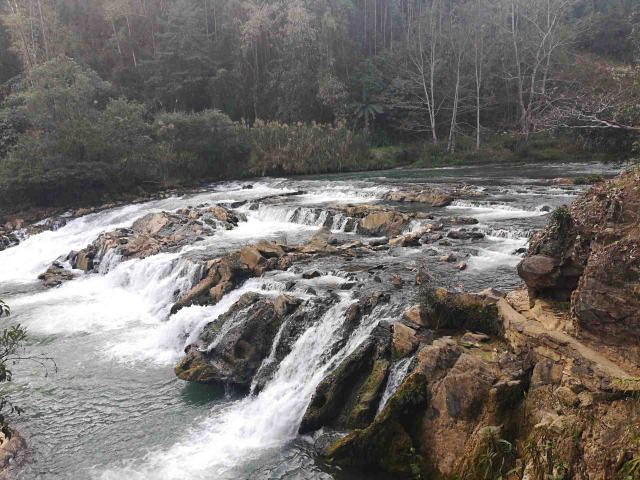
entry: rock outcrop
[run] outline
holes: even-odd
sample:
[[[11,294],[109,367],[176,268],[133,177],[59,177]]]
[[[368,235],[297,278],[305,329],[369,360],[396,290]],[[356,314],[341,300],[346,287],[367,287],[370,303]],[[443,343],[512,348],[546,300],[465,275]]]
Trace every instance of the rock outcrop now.
[[[528,286],[530,298],[534,304],[537,297],[570,301],[577,334],[600,344],[613,355],[622,347],[635,363],[640,362],[640,170],[635,168],[614,179],[596,184],[569,208],[554,211],[549,227],[533,238],[528,254],[518,267],[519,273]]]
[[[454,199],[453,195],[440,189],[434,188],[422,188],[424,189],[406,190],[398,190],[387,193],[383,198],[388,201],[397,202],[420,203],[426,204],[433,207],[444,207],[451,204]]]
[[[367,426],[373,419],[383,392],[389,370],[391,337],[389,325],[381,323],[372,333],[370,337],[345,359],[328,375],[319,383],[299,427],[299,433],[307,433],[328,426],[339,428],[361,428]]]
[[[188,347],[185,356],[175,368],[176,375],[183,380],[205,383],[217,383],[223,385],[234,385],[245,389],[249,387],[253,378],[262,362],[270,352],[273,341],[284,319],[298,307],[300,301],[294,298],[282,295],[274,299],[262,296],[256,293],[246,293],[222,316],[206,326],[199,336],[197,343]]]
[[[372,253],[371,247],[364,245],[358,241],[337,245],[331,245],[330,232],[325,228],[321,228],[306,244],[291,246],[265,241],[261,241],[254,245],[245,247],[238,251],[212,260],[207,263],[205,276],[200,282],[179,299],[172,308],[172,314],[185,306],[196,304],[211,304],[216,303],[226,294],[240,285],[249,278],[261,276],[265,272],[275,270],[286,270],[297,262],[314,257],[335,254],[346,256],[357,256]]]
[[[6,424],[0,433],[0,479],[7,479],[14,478],[15,472],[11,472],[23,462],[27,448],[26,442],[19,432],[14,429],[10,429]]]
[[[181,209],[175,212],[168,212],[150,213],[135,221],[131,228],[122,228],[102,234],[90,245],[79,252],[72,252],[69,257],[73,268],[89,271],[96,270],[102,258],[106,252],[113,251],[123,259],[144,258],[162,252],[171,251],[211,234],[217,229],[231,229],[239,225],[240,217],[231,211],[220,206],[213,206],[198,209],[194,208]]]
[[[504,334],[490,336],[466,333],[460,337],[446,336],[422,343],[413,369],[372,423],[341,438],[323,451],[329,461],[343,466],[387,473],[399,478],[505,478],[543,480],[550,478],[616,479],[640,457],[640,443],[629,428],[629,424],[640,424],[640,406],[634,398],[634,391],[640,391],[640,381],[587,346],[563,332],[550,330],[519,312],[503,297],[494,303]],[[593,422],[593,418],[606,418],[606,422]]]

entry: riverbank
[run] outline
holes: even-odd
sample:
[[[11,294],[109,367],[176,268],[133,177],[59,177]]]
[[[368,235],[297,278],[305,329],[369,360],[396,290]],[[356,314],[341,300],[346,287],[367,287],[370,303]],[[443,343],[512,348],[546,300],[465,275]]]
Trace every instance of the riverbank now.
[[[10,480],[25,460],[27,449],[27,444],[25,440],[18,431],[11,430],[11,435],[7,437],[4,433],[0,434],[0,479],[5,480]]]
[[[33,447],[33,460],[20,471],[22,478],[55,478],[65,474],[91,478],[195,478],[248,479],[262,476],[358,479],[367,477],[353,470],[337,473],[318,456],[333,439],[377,417],[411,369],[414,350],[431,342],[430,328],[420,327],[420,316],[406,309],[416,304],[425,271],[440,284],[477,292],[493,286],[507,292],[522,284],[514,271],[530,233],[546,225],[548,212],[573,200],[586,186],[554,184],[554,177],[613,176],[616,170],[596,164],[531,165],[510,169],[501,165],[325,175],[209,185],[207,191],[109,209],[74,219],[57,230],[35,234],[1,254],[0,288],[13,310],[9,321],[22,323],[30,333],[29,354],[45,353],[57,360],[59,373],[43,378],[27,368],[15,367],[12,397],[27,410],[13,421]],[[320,390],[328,397],[342,391],[349,399],[341,411],[322,406]],[[52,266],[72,274],[58,283],[37,279]],[[300,428],[311,432],[323,423],[325,435],[298,432]],[[360,386],[374,395],[355,395]],[[330,234],[313,237],[323,226]],[[478,338],[466,338],[463,343],[478,343]]]
[[[579,198],[570,209],[563,208],[551,214],[548,226],[533,237],[527,254],[517,269],[529,290],[514,290],[506,294],[491,290],[475,294],[439,288],[428,281],[423,287],[420,304],[404,314],[407,321],[413,321],[414,355],[407,377],[372,423],[334,442],[322,452],[330,461],[347,467],[386,472],[404,478],[560,478],[637,478],[640,455],[637,427],[640,423],[640,364],[637,346],[640,333],[636,290],[640,287],[637,225],[640,215],[638,191],[640,172],[637,168],[607,182],[601,182]],[[424,342],[425,328],[435,336]]]

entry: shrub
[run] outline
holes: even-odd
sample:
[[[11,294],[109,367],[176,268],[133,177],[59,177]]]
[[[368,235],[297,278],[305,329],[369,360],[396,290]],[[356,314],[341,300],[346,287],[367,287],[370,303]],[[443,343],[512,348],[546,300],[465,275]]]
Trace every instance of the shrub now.
[[[347,171],[367,168],[371,162],[365,135],[350,130],[342,124],[333,125],[307,124],[286,124],[274,121],[270,122],[256,121],[252,127],[244,125],[243,129],[251,147],[250,171],[256,175],[318,173]]]
[[[153,125],[154,138],[160,143],[158,154],[164,177],[173,176],[184,179],[195,178],[210,179],[223,178],[233,175],[245,175],[248,155],[248,149],[243,138],[241,128],[233,123],[226,114],[215,110],[206,110],[198,113],[186,113],[182,112],[162,113],[157,116]]]

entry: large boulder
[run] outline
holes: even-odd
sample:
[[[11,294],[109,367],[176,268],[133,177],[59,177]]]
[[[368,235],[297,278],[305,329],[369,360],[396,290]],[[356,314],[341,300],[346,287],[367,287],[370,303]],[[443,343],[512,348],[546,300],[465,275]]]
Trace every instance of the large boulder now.
[[[318,296],[307,300],[290,315],[286,319],[279,334],[277,343],[273,347],[272,354],[265,360],[254,378],[253,384],[254,392],[259,393],[273,377],[283,359],[290,353],[295,343],[302,334],[324,315],[329,308],[334,305],[338,298],[333,296],[325,297]]]
[[[364,235],[379,236],[396,236],[400,234],[408,224],[409,218],[407,215],[394,211],[379,211],[368,214],[360,220],[358,231]]]
[[[429,285],[423,285],[420,296],[421,301],[420,310],[424,325],[436,330],[460,332],[471,331],[484,333],[490,335],[501,335],[503,330],[502,320],[499,318],[497,304],[500,298],[489,292],[471,293],[450,291],[443,288],[434,288]]]
[[[342,466],[369,470],[379,473],[383,472],[396,476],[393,478],[420,478],[421,461],[416,448],[418,439],[415,428],[424,412],[428,401],[427,381],[423,374],[416,372],[407,378],[390,399],[383,410],[367,428],[356,430],[333,444],[324,452],[329,461]]]
[[[553,213],[547,228],[533,237],[527,256],[518,267],[518,271],[529,289],[529,295],[532,305],[538,297],[570,301],[578,333],[586,339],[598,342],[613,355],[621,351],[634,362],[640,363],[640,303],[638,294],[640,287],[640,170],[636,167],[609,181],[598,183],[574,202],[570,209],[560,208]]]
[[[443,207],[449,205],[453,202],[454,197],[449,193],[437,188],[422,188],[424,189],[402,190],[398,190],[389,192],[383,196],[384,200],[396,202],[423,203],[435,207]]]
[[[254,376],[263,361],[269,353],[274,339],[285,317],[298,307],[299,301],[290,297],[282,296],[275,299],[262,296],[256,293],[246,293],[224,315],[207,325],[199,336],[197,343],[189,347],[186,355],[175,368],[176,375],[183,380],[208,383],[230,384],[245,388],[249,387]]]

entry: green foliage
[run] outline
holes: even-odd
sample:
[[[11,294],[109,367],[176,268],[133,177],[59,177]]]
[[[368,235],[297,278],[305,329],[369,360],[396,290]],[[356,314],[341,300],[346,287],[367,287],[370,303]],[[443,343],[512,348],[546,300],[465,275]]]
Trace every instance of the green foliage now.
[[[21,347],[26,337],[26,330],[19,325],[16,325],[5,329],[0,332],[0,382],[7,382],[12,380],[12,373],[8,366],[13,361],[16,354]],[[0,398],[0,429],[6,438],[10,438],[12,434],[12,430],[8,426],[2,413],[8,409],[10,413],[20,414],[23,410],[19,406],[12,404],[8,397],[1,393]],[[0,317],[10,315],[10,310],[4,301],[0,300]]]
[[[625,462],[620,469],[619,474],[619,478],[622,480],[640,480],[640,456],[636,456],[631,459]]]
[[[489,426],[485,431],[480,443],[473,465],[471,478],[479,480],[500,480],[507,479],[511,473],[510,466],[514,463],[516,452],[512,443],[502,438],[499,438],[493,430]]]
[[[184,113],[180,112],[162,113],[157,116],[153,125],[154,138],[160,143],[160,153],[164,179],[171,175],[187,180],[196,178],[204,180],[222,178],[232,175],[240,176],[244,175],[249,150],[245,144],[240,127],[236,125],[224,114],[215,110],[207,110],[197,113]]]
[[[98,77],[96,73],[67,58],[59,58],[32,70],[19,90],[9,97],[0,111],[0,153],[5,152],[4,159],[0,154],[0,199],[31,204],[63,204],[100,201],[101,197],[113,193],[132,191],[141,186],[154,188],[181,181],[193,182],[243,175],[248,155],[238,127],[223,113],[211,110],[194,113],[158,113],[154,119],[143,104],[120,97],[111,97],[112,86]]]
[[[47,371],[47,365],[53,365],[54,369],[57,369],[55,362],[50,357],[22,355],[22,351],[27,336],[27,332],[25,328],[18,324],[3,329],[0,333],[0,383],[9,382],[13,381],[13,374],[9,366],[18,362],[25,361],[33,361],[42,367]],[[10,438],[12,434],[12,430],[8,425],[4,416],[3,412],[7,411],[12,414],[16,414],[20,415],[24,410],[19,406],[13,403],[3,391],[0,395],[0,429],[6,438]],[[11,315],[10,309],[4,301],[0,300],[0,317]]]
[[[356,170],[366,165],[370,162],[365,135],[354,132],[343,125],[322,125],[314,123],[308,124],[299,123],[291,124],[257,121],[252,127],[244,126],[251,148],[251,172],[262,175],[271,174],[284,174],[317,173]]]
[[[6,110],[0,110],[0,159],[5,156],[6,156],[9,151],[18,141],[20,137],[28,128],[28,121],[24,113],[16,111],[15,109],[8,109]]]

